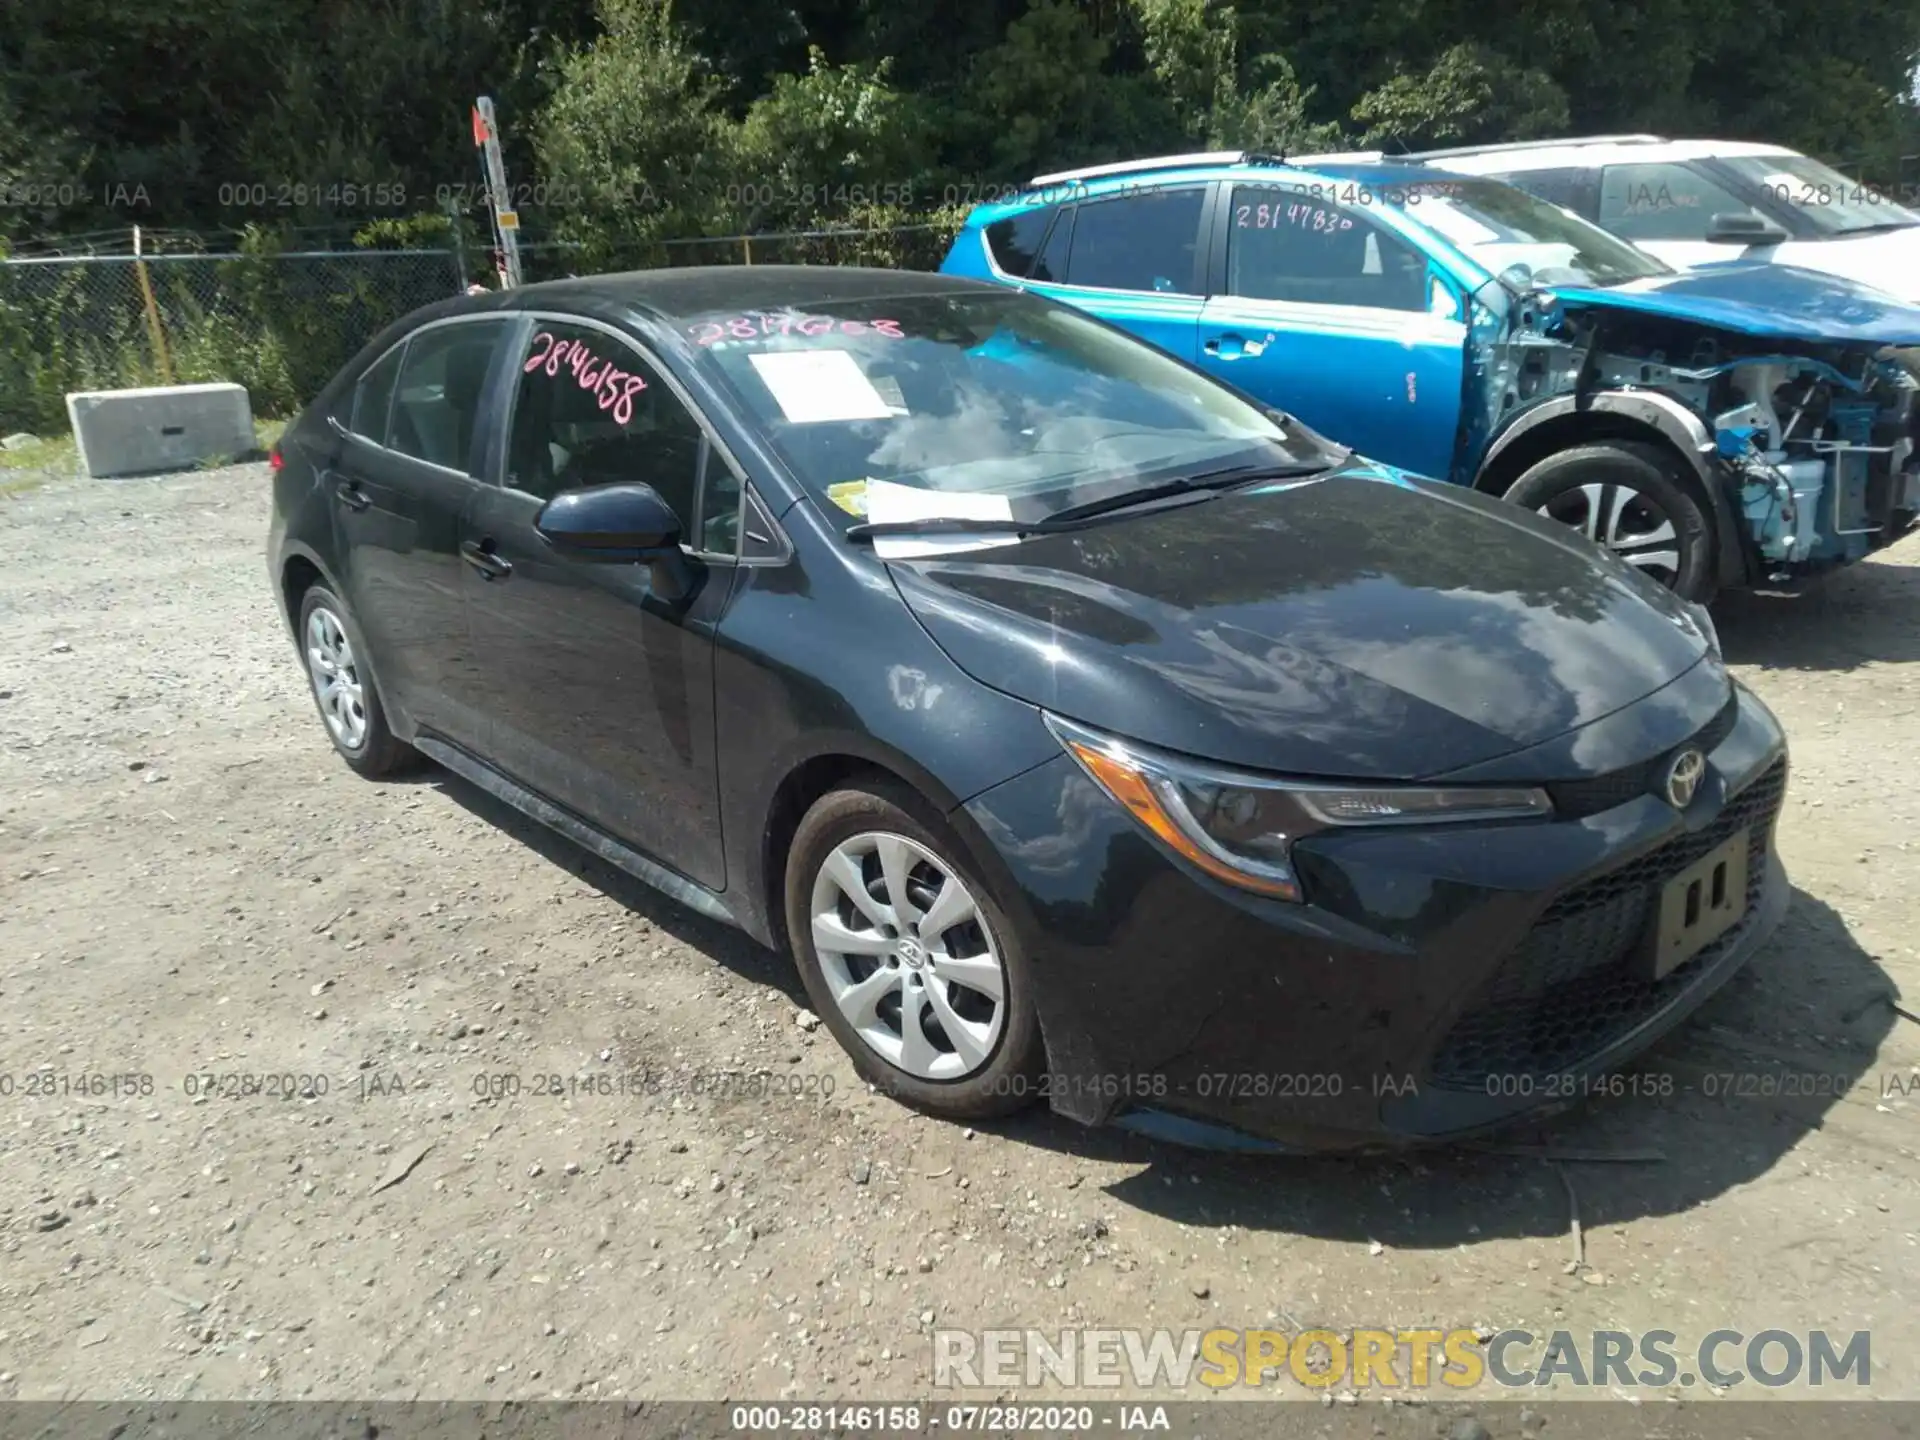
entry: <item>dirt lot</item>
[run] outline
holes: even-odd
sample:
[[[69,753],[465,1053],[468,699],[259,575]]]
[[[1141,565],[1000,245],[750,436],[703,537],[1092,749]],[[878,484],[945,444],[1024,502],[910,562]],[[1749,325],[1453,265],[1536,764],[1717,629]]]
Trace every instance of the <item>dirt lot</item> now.
[[[1657,1149],[1663,1161],[1565,1164],[1584,1223],[1586,1268],[1570,1274],[1569,1194],[1539,1156],[1452,1151],[1376,1160],[1255,1160],[1196,1155],[1035,1115],[978,1134],[922,1119],[863,1089],[827,1035],[796,1023],[797,985],[782,961],[619,876],[441,772],[388,785],[359,781],[330,752],[268,594],[264,466],[137,482],[58,481],[0,499],[0,1069],[0,1357],[0,1398],[925,1396],[935,1326],[1520,1326],[1532,1330],[1872,1330],[1872,1393],[1920,1398],[1920,1089],[1920,1028],[1892,1008],[1920,977],[1920,540],[1797,601],[1738,599],[1718,612],[1729,654],[1790,728],[1796,771],[1779,839],[1797,890],[1788,924],[1745,975],[1645,1063],[1674,1094],[1603,1101],[1509,1140],[1608,1151]],[[538,1076],[610,1076],[645,1067],[666,1079],[658,1094],[535,1096]],[[696,1094],[699,1075],[766,1064],[794,1081],[772,1100]],[[326,1077],[319,1098],[226,1093],[243,1073]],[[1813,1090],[1837,1073],[1844,1097],[1726,1098],[1724,1075]],[[119,1094],[84,1094],[86,1076],[122,1077]],[[28,1074],[49,1071],[57,1091],[29,1094]],[[519,1095],[476,1093],[503,1074]]]

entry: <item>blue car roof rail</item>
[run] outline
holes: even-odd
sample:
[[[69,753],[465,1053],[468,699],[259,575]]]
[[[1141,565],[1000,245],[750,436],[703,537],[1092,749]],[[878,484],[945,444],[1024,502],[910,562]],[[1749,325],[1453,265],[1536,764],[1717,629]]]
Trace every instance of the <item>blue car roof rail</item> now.
[[[1667,144],[1669,137],[1644,133],[1631,134],[1578,136],[1508,142],[1487,145],[1463,146],[1415,151],[1393,156],[1394,160],[1421,161],[1456,156],[1462,156],[1597,144]]]
[[[1037,176],[1028,182],[1030,186],[1041,187],[1076,181],[1161,170],[1178,169],[1214,165],[1253,164],[1286,164],[1285,158],[1279,155],[1249,151],[1215,151],[1153,157],[1079,168]]]

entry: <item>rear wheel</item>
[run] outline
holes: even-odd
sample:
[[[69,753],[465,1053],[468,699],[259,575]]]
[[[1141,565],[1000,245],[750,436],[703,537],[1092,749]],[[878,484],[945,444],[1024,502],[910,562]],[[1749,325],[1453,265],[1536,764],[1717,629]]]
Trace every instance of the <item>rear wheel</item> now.
[[[334,747],[351,768],[370,779],[402,771],[417,759],[416,751],[392,735],[366,660],[365,647],[345,605],[327,588],[315,584],[304,593],[299,613],[298,634],[313,697]]]
[[[1508,491],[1506,498],[1574,528],[1687,600],[1706,601],[1715,589],[1716,561],[1713,529],[1705,500],[1672,456],[1652,444],[1612,441],[1577,446],[1552,454],[1528,469]]]
[[[951,1120],[977,1119],[1017,1111],[1039,1094],[1043,1047],[1024,961],[1009,923],[966,863],[960,843],[937,813],[904,788],[879,782],[829,793],[810,809],[796,832],[789,855],[784,906],[793,951],[812,1004],[866,1079],[899,1099]]]

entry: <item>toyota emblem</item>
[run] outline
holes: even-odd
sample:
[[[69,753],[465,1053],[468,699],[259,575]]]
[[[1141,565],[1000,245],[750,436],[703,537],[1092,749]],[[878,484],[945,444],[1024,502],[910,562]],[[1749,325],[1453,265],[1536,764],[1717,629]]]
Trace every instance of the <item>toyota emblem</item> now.
[[[1706,761],[1702,752],[1690,747],[1677,755],[1669,766],[1665,781],[1665,796],[1676,809],[1684,810],[1690,804],[1697,792],[1706,770]]]

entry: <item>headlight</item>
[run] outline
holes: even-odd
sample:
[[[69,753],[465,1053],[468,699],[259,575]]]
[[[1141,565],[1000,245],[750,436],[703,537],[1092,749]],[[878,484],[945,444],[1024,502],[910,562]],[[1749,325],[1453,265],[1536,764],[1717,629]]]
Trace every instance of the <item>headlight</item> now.
[[[1412,825],[1540,818],[1551,814],[1551,801],[1540,789],[1507,787],[1351,786],[1285,781],[1174,757],[1049,714],[1044,717],[1051,731],[1091,778],[1151,832],[1197,867],[1218,879],[1272,897],[1296,901],[1302,896],[1290,858],[1291,845],[1301,836],[1332,828]]]

